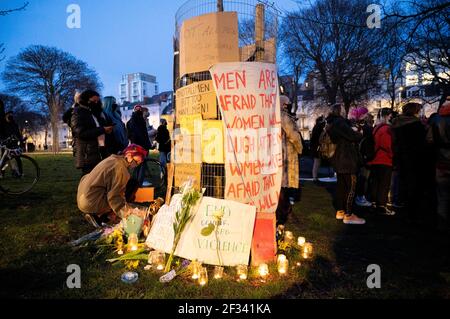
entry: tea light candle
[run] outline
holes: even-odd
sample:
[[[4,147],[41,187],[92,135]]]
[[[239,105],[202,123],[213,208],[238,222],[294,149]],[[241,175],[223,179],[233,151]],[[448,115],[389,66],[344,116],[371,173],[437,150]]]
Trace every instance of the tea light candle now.
[[[208,282],[208,275],[207,268],[205,267],[201,267],[201,269],[199,273],[199,278],[198,278],[200,286],[205,286]]]
[[[260,276],[264,279],[269,273],[269,269],[267,264],[260,264],[258,270]]]
[[[289,262],[287,259],[283,259],[285,260],[280,260],[278,263],[278,270],[279,274],[284,275],[288,272]]]
[[[223,276],[224,267],[216,266],[214,269],[214,278],[217,279],[221,279]]]
[[[159,270],[163,270],[165,265],[165,253],[161,251],[158,251],[156,254],[156,258],[155,263],[158,271]]]
[[[131,251],[136,251],[138,248],[138,238],[136,233],[131,233],[128,238],[128,250]]]
[[[306,241],[305,237],[298,237],[298,244],[299,246],[303,246],[304,245]]]
[[[238,265],[237,268],[237,274],[240,280],[246,280],[247,278],[248,273],[248,269],[247,265]]]
[[[278,254],[277,262],[279,263],[281,261],[286,260],[286,256],[282,254],[280,254],[279,256]]]
[[[313,245],[310,243],[305,243],[303,246],[303,254],[302,254],[304,259],[306,259],[311,258],[313,250]]]
[[[192,275],[192,279],[196,280],[197,278],[198,280],[201,268],[201,263],[197,261],[192,261],[191,266],[192,264],[192,270],[193,274]]]
[[[285,235],[284,240],[286,243],[292,243],[294,239],[294,236],[292,232],[290,231],[285,231]]]

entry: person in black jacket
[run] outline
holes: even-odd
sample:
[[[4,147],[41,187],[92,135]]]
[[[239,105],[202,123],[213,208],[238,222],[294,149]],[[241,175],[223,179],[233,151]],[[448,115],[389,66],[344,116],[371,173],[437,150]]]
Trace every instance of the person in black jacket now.
[[[87,174],[105,157],[100,148],[105,146],[105,134],[110,134],[113,130],[113,126],[106,126],[104,122],[98,120],[101,119],[101,106],[100,97],[97,92],[90,90],[85,90],[80,96],[80,104],[74,111],[71,120],[71,126],[76,145],[75,146],[76,150],[75,159],[77,168],[82,170],[83,176]]]
[[[168,159],[168,155],[171,151],[171,143],[170,134],[167,128],[167,122],[165,119],[161,119],[160,122],[160,126],[158,127],[157,134],[155,139],[158,143],[158,149],[160,153],[160,160],[161,164],[165,167],[167,164]]]
[[[409,218],[414,219],[419,216],[421,200],[423,193],[423,174],[424,170],[423,163],[425,157],[426,141],[426,129],[418,117],[422,105],[418,103],[410,102],[403,106],[402,114],[396,118],[392,125],[393,139],[393,160],[398,169],[399,183],[399,200],[404,203]]]
[[[141,105],[135,105],[133,113],[130,120],[127,123],[128,138],[132,144],[135,144],[140,146],[147,150],[151,148],[150,140],[148,136],[146,121],[143,114],[143,109]]]
[[[310,141],[311,156],[313,157],[314,161],[312,173],[312,176],[314,181],[318,181],[318,172],[321,164],[321,160],[319,152],[318,153],[320,135],[321,135],[326,124],[326,122],[323,116],[321,116],[316,119],[316,122],[313,128]]]
[[[341,220],[346,224],[364,224],[365,220],[352,213],[353,202],[355,193],[357,177],[356,175],[360,167],[361,162],[357,147],[357,143],[362,139],[362,135],[351,128],[349,121],[341,116],[341,106],[338,104],[333,106],[333,110],[327,119],[327,130],[332,142],[336,144],[336,150],[331,160],[331,162],[337,174],[337,186],[335,200],[336,212],[336,219]]]

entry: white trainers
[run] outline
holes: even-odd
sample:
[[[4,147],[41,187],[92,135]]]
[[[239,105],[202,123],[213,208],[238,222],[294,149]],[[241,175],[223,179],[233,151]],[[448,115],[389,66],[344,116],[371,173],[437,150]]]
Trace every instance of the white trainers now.
[[[355,200],[356,205],[363,207],[371,207],[372,205],[373,204],[369,202],[365,197],[366,196],[357,196]]]
[[[345,215],[344,220],[343,218],[343,223],[346,224],[361,225],[365,224],[365,219],[361,218],[360,218],[354,214],[350,215]]]

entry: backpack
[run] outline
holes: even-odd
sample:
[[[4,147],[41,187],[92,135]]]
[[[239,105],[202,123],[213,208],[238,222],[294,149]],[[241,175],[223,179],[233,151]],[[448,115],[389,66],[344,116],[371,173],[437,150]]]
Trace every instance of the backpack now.
[[[320,135],[319,140],[319,144],[318,151],[320,158],[325,159],[331,159],[334,155],[336,150],[337,144],[333,143],[328,131],[329,129],[329,124],[327,124]]]
[[[364,138],[360,141],[358,149],[364,163],[367,163],[373,160],[374,160],[378,150],[375,149],[375,138],[376,134],[380,128],[381,128],[386,125],[379,125],[373,132],[367,136],[363,137]]]

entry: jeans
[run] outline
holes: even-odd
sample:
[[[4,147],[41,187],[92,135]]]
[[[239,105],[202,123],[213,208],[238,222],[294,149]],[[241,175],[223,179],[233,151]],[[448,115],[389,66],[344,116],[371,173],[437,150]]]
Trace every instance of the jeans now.
[[[337,182],[335,200],[335,207],[337,211],[345,211],[346,215],[352,215],[353,202],[355,194],[356,184],[357,179],[356,175],[348,174],[337,174]]]
[[[365,196],[366,196],[368,187],[367,187],[370,174],[370,169],[366,168],[367,167],[362,167],[359,172],[357,180],[356,190],[356,194],[358,197]]]
[[[319,167],[320,169],[321,163],[321,159],[319,158],[314,158],[314,162],[313,166],[312,175],[313,179],[317,179],[318,177]]]

